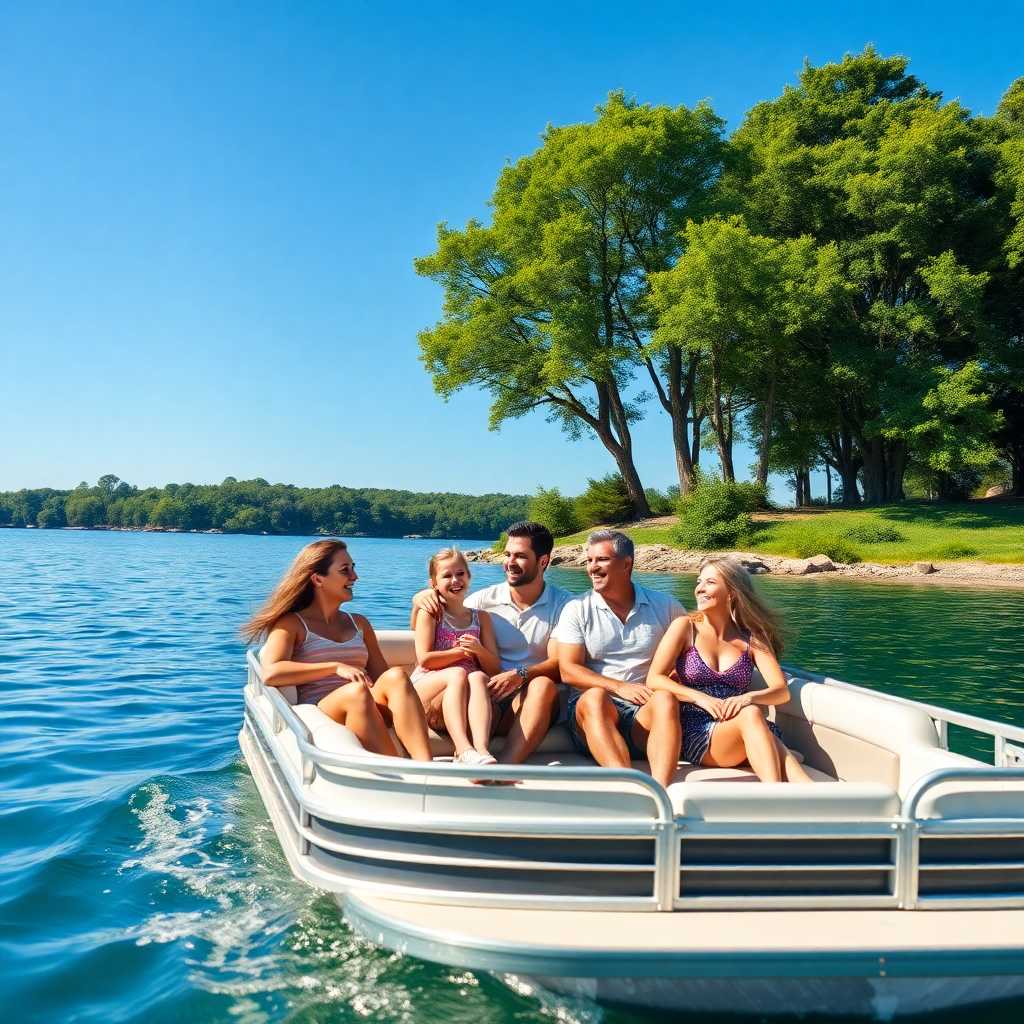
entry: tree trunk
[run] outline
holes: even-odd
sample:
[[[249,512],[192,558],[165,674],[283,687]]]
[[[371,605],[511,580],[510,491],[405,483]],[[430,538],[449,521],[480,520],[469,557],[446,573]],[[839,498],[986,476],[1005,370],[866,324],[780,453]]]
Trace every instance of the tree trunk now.
[[[803,479],[803,491],[804,505],[809,506],[812,504],[812,499],[810,477],[810,473],[809,469],[805,468],[801,471]]]
[[[697,357],[691,355],[684,383],[683,374],[683,353],[676,345],[669,349],[667,364],[668,374],[668,411],[671,421],[673,443],[680,493],[687,494],[693,487],[695,461],[690,444],[689,427],[689,412],[693,399],[696,379]],[[699,429],[699,424],[694,424],[695,434]]]
[[[826,480],[826,500],[828,508],[832,506],[832,488],[831,465],[826,460],[825,464]]]
[[[764,405],[762,424],[762,437],[756,476],[757,483],[763,487],[767,484],[769,468],[769,456],[774,415],[776,381],[773,373],[769,383],[768,390]]]
[[[843,423],[837,431],[826,437],[832,463],[840,477],[843,490],[842,507],[848,508],[860,505],[860,495],[858,489],[858,475],[863,463],[856,449],[851,430]]]
[[[860,447],[864,462],[864,502],[871,505],[879,505],[904,500],[903,477],[905,471],[907,454],[905,443],[900,441],[887,442],[882,438],[861,439]]]

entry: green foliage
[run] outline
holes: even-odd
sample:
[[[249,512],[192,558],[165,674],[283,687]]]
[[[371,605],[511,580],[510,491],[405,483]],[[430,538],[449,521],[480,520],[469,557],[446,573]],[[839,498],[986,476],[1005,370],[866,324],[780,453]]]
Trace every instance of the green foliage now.
[[[497,493],[479,496],[340,487],[302,488],[260,480],[240,481],[230,477],[218,485],[170,484],[165,487],[138,490],[109,473],[94,488],[84,484],[70,492],[47,489],[0,492],[0,525],[58,528],[62,526],[205,530],[248,533],[395,536],[411,533],[437,537],[486,537],[494,535],[509,523],[527,517],[527,498]]]
[[[651,487],[645,490],[651,515],[657,517],[672,515],[679,497],[679,486],[670,486],[663,492]]]
[[[613,473],[599,479],[589,479],[587,489],[575,499],[574,505],[580,529],[595,525],[607,525],[620,524],[631,519],[632,504],[625,484],[621,476]]]
[[[935,547],[930,555],[937,560],[949,560],[947,561],[975,558],[981,553],[977,548],[962,542],[951,542]]]
[[[688,493],[680,498],[677,504],[678,523],[674,538],[685,548],[700,550],[716,550],[734,546],[752,534],[751,513],[765,506],[767,499],[766,488],[755,483],[746,482],[742,483],[728,482],[716,477],[702,477]]]
[[[574,502],[561,494],[558,488],[545,489],[539,488],[536,495],[531,499],[528,509],[528,518],[547,526],[555,537],[563,537],[578,531],[581,527]]]
[[[503,554],[508,540],[508,535],[506,531],[502,531],[498,537],[493,543],[491,547],[492,551],[499,554]]]
[[[851,564],[863,561],[859,551],[850,542],[849,536],[812,530],[808,530],[803,534],[796,532],[791,537],[791,546],[797,558],[810,558],[820,554],[826,554],[833,562]]]
[[[893,527],[881,523],[871,522],[866,522],[846,529],[841,535],[851,541],[868,544],[887,543],[901,543],[905,541],[905,536]]]
[[[626,392],[634,371],[649,372],[644,343],[650,329],[648,270],[668,268],[682,246],[679,232],[688,218],[708,211],[723,156],[722,121],[703,102],[693,109],[643,105],[613,92],[592,122],[547,128],[540,149],[502,170],[491,201],[494,216],[489,226],[473,220],[462,230],[439,226],[436,252],[415,262],[417,272],[436,281],[445,289],[442,321],[419,335],[422,357],[438,393],[446,399],[466,386],[482,387],[491,393],[490,426],[540,410],[572,436],[595,435],[612,455],[630,487],[633,512],[644,514],[646,504],[631,454],[630,425],[641,415],[640,400]]]

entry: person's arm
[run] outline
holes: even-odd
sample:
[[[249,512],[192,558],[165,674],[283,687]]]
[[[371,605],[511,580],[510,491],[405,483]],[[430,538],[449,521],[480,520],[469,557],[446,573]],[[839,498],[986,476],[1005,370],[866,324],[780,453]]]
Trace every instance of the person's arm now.
[[[768,707],[786,703],[790,698],[789,688],[780,666],[773,652],[759,642],[752,639],[749,646],[751,657],[766,683],[766,688],[761,690],[753,690],[723,700],[723,717],[728,718],[732,717],[749,704]]]
[[[274,687],[294,685],[321,680],[333,673],[343,681],[369,682],[365,673],[360,670],[336,661],[309,663],[291,661],[297,637],[297,625],[286,617],[274,624],[260,652],[259,657],[262,669],[262,677],[265,684]]]
[[[647,681],[648,686],[653,690],[663,690],[673,693],[681,702],[694,704],[704,709],[715,719],[721,718],[722,701],[693,688],[686,686],[671,676],[679,656],[695,643],[695,628],[691,620],[686,616],[675,618],[660,641],[652,661]]]
[[[562,681],[580,690],[599,688],[628,702],[644,705],[650,697],[651,691],[645,683],[631,683],[602,676],[586,666],[586,647],[582,644],[572,644],[559,640],[558,648],[559,666]]]
[[[457,648],[475,658],[481,669],[490,677],[502,671],[492,622],[488,613],[477,610],[477,616],[480,627],[480,638],[468,633],[462,634],[459,638]]]
[[[425,614],[416,615],[414,634],[417,661],[420,667],[432,671],[440,670],[461,661],[466,657],[466,652],[458,646],[448,650],[433,650],[436,620]]]
[[[361,615],[353,615],[353,619],[362,633],[368,654],[367,667],[367,673],[374,683],[389,667],[384,657],[374,630],[368,619]]]
[[[440,619],[445,607],[443,600],[433,587],[428,587],[416,593],[412,599],[409,627],[414,630],[419,611],[425,612],[436,622]]]

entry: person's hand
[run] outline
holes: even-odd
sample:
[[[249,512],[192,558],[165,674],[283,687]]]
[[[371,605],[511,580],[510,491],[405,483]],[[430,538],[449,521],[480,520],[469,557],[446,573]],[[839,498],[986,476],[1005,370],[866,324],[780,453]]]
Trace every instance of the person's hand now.
[[[491,697],[495,700],[501,700],[513,693],[521,686],[523,681],[516,670],[506,670],[498,673],[491,677],[487,685]]]
[[[441,618],[445,606],[443,598],[434,588],[427,588],[416,593],[412,600],[413,608],[426,613],[436,620]]]
[[[722,708],[724,702],[720,699],[702,693],[692,702],[703,710],[716,720],[723,720]]]
[[[337,663],[335,670],[335,674],[341,679],[346,682],[353,682],[360,683],[370,689],[373,684],[368,674],[362,669],[343,663]]]
[[[648,702],[652,695],[652,691],[644,684],[623,682],[615,685],[611,690],[614,695],[627,702],[642,706]]]
[[[457,643],[460,648],[470,654],[478,658],[482,654],[486,653],[486,649],[478,637],[472,634],[463,634],[459,636]]]
[[[733,718],[745,707],[752,703],[752,697],[749,693],[738,695],[723,699],[721,702],[720,720],[727,720]]]

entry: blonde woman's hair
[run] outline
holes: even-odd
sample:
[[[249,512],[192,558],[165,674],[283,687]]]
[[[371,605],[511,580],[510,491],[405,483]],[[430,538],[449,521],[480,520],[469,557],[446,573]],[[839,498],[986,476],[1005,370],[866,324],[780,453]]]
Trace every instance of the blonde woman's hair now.
[[[752,637],[778,657],[782,654],[784,647],[780,621],[776,612],[767,605],[754,589],[751,575],[742,564],[733,558],[712,556],[701,560],[699,571],[709,566],[717,569],[729,594],[731,617],[741,630],[746,630]]]
[[[302,549],[297,555],[262,607],[240,628],[241,636],[249,643],[255,643],[268,633],[276,621],[286,614],[297,611],[310,605],[314,600],[313,574],[323,575],[328,572],[336,554],[347,549],[346,543],[340,540],[331,539],[313,542]]]
[[[431,556],[428,562],[428,572],[430,581],[434,582],[437,567],[439,563],[453,559],[458,559],[466,569],[467,575],[471,575],[471,571],[469,567],[467,559],[461,550],[454,546],[442,549]]]

